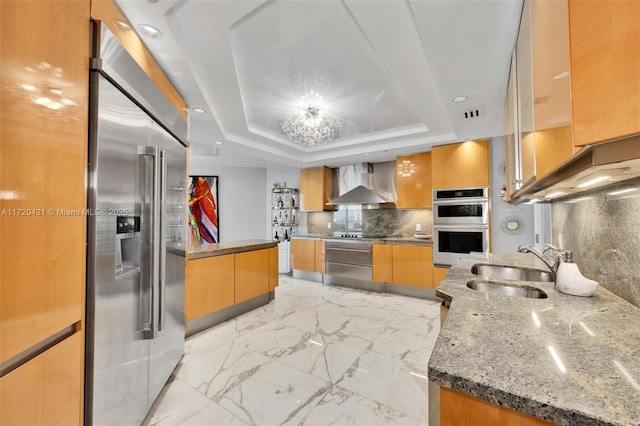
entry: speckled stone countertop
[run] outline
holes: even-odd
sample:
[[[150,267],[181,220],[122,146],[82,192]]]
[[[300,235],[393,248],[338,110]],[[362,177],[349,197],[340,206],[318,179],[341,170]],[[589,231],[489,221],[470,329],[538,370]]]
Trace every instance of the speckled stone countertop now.
[[[246,240],[209,244],[205,244],[189,248],[188,253],[189,260],[192,260],[209,257],[256,250],[273,247],[277,245],[276,241],[256,239]]]
[[[547,269],[531,254],[492,255],[487,259],[464,260],[454,265],[435,291],[438,296],[452,303],[429,362],[429,379],[439,385],[562,425],[640,425],[640,310],[600,286],[593,297],[578,297],[555,292],[553,283],[531,282],[516,282],[543,289],[549,296],[545,299],[531,299],[487,294],[467,288],[465,283],[479,277],[468,272],[474,263],[486,263]]]
[[[420,239],[413,237],[403,237],[400,236],[396,237],[363,237],[352,239],[359,241],[371,241],[377,244],[396,244],[417,245],[432,246],[433,242],[432,239]],[[351,240],[351,239],[339,237],[335,237],[330,235],[309,234],[307,235],[295,235],[291,237],[293,238],[319,239],[324,240]]]

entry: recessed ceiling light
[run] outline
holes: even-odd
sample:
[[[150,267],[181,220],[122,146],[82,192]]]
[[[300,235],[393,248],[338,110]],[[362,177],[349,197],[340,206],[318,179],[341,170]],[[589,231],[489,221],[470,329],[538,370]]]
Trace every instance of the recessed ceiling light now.
[[[370,156],[370,153],[365,153],[364,156]]]
[[[141,33],[145,36],[149,38],[157,40],[162,39],[163,35],[163,33],[157,28],[151,25],[147,24],[141,24],[137,27]]]
[[[216,141],[215,144],[217,145],[221,145],[224,143],[221,141]]]
[[[463,102],[467,100],[467,96],[463,95],[462,95],[454,98],[453,101],[455,103],[459,103]]]
[[[203,114],[206,112],[204,109],[200,108],[193,108],[192,110],[194,113]]]
[[[299,167],[301,166],[301,163],[296,163],[296,166]]]

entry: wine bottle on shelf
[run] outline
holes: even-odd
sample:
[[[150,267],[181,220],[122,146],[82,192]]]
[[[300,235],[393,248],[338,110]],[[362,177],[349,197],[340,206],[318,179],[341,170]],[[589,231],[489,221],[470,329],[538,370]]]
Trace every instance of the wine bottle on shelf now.
[[[284,240],[284,241],[288,241],[289,239],[288,230],[285,229]]]
[[[275,240],[279,241],[279,238],[277,230],[275,233]]]

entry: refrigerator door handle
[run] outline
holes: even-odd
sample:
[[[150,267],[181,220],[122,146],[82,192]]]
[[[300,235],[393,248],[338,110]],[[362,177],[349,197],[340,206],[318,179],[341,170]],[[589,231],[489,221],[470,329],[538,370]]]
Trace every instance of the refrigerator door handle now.
[[[159,273],[158,310],[159,314],[158,321],[158,331],[164,330],[165,325],[165,317],[166,267],[166,233],[168,224],[166,222],[166,184],[167,164],[166,152],[160,149],[160,182],[159,227],[159,251]]]
[[[144,244],[149,250],[142,250],[149,255],[142,261],[147,263],[145,270],[149,272],[142,277],[140,286],[141,292],[142,330],[144,339],[154,339],[158,332],[156,321],[159,316],[157,299],[159,295],[160,229],[159,211],[160,205],[160,152],[158,147],[145,146],[138,149],[141,157],[150,157],[152,166],[142,158],[144,179],[142,190],[142,204],[143,208],[142,221]],[[147,202],[146,196],[151,193],[151,200]]]

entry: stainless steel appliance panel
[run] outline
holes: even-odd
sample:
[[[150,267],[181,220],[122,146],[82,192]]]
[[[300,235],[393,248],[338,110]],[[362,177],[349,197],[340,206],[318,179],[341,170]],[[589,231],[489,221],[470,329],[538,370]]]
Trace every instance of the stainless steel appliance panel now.
[[[458,260],[462,255],[477,252],[486,255],[489,253],[489,229],[487,225],[476,226],[446,225],[434,225],[433,230],[433,260],[434,264],[450,266]]]
[[[484,200],[471,201],[465,200],[456,200],[445,202],[434,202],[433,207],[433,224],[488,224],[489,218],[489,203],[486,199]]]
[[[372,266],[367,266],[348,264],[326,262],[326,275],[337,277],[357,280],[370,281],[372,280]]]
[[[148,411],[149,343],[143,337],[140,321],[141,313],[140,308],[141,274],[145,266],[138,263],[138,269],[133,268],[116,275],[116,247],[121,241],[116,238],[116,210],[123,216],[139,216],[140,204],[137,200],[137,175],[138,167],[137,146],[149,143],[151,135],[151,119],[132,102],[103,77],[93,74],[92,81],[99,86],[100,106],[97,117],[97,138],[99,142],[94,148],[97,162],[92,173],[92,187],[94,191],[89,207],[105,214],[89,215],[89,232],[95,233],[94,264],[89,269],[95,271],[88,279],[87,323],[92,326],[88,333],[87,346],[92,358],[91,386],[87,390],[93,397],[90,407],[93,411],[93,425],[126,425],[140,424]],[[141,245],[140,232],[132,243]]]
[[[160,255],[161,273],[158,285],[157,302],[159,316],[156,320],[157,337],[150,341],[150,369],[153,373],[150,377],[149,390],[151,404],[155,400],[183,354],[185,333],[184,328],[185,245],[186,231],[184,224],[186,196],[185,188],[186,172],[186,152],[168,132],[154,122],[152,137],[152,144],[158,146],[162,154],[160,169],[163,175],[160,184],[160,201],[163,221],[160,225]]]
[[[367,266],[372,266],[372,242],[348,241],[328,241],[325,246],[325,256],[326,262],[354,265]]]

